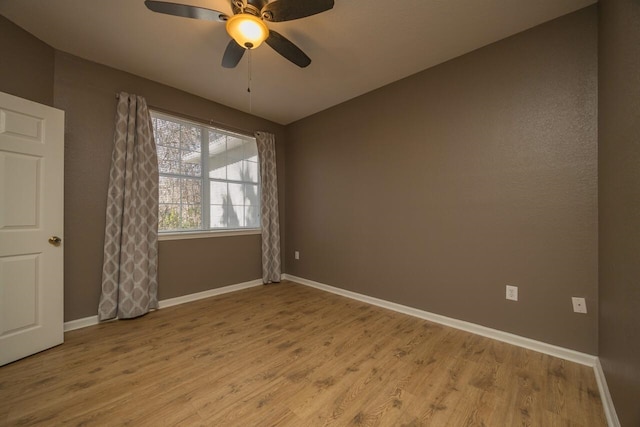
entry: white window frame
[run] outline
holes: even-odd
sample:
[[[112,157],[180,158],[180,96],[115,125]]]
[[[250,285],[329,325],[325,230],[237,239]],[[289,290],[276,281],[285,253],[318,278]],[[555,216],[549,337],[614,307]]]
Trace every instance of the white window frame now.
[[[202,160],[201,165],[201,176],[197,177],[175,174],[160,173],[160,176],[198,178],[201,180],[202,186],[201,203],[202,229],[192,230],[182,230],[158,231],[158,241],[164,241],[203,238],[250,235],[254,235],[261,234],[261,227],[223,228],[216,228],[212,229],[208,228],[210,219],[210,183],[212,179],[207,172],[208,168],[206,164],[207,160]],[[219,134],[222,134],[243,139],[253,139],[255,142],[255,137],[244,134],[236,133],[207,124],[187,119],[157,110],[150,109],[151,117],[169,121],[180,122],[199,127],[204,130],[210,129]],[[209,159],[209,149],[208,132],[202,132],[201,141],[201,159]],[[257,179],[259,194],[262,190],[259,170],[260,166],[258,161],[258,174]],[[244,181],[228,180],[219,179],[220,182],[237,183],[245,183]]]

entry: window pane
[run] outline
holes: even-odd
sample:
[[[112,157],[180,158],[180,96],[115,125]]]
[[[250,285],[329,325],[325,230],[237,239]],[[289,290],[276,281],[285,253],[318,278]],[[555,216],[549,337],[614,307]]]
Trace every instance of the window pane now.
[[[231,180],[240,181],[242,180],[242,161],[238,161],[227,166],[227,179]]]
[[[180,183],[179,178],[175,178],[163,176],[159,176],[159,204],[179,204],[181,200],[180,195]]]
[[[181,149],[185,151],[200,152],[201,146],[201,131],[200,127],[189,125],[181,125]]]
[[[166,120],[158,119],[157,122],[157,131],[154,135],[155,141],[156,139],[156,144],[161,145],[179,148],[180,144],[180,124],[172,122]]]
[[[159,231],[176,230],[180,228],[180,205],[176,204],[167,204],[159,203]]]
[[[245,219],[243,206],[235,206],[228,204],[223,205],[211,205],[210,210],[210,224],[211,228],[228,228],[232,229],[244,227]]]
[[[222,179],[226,179],[226,164],[225,166],[219,167],[215,169],[210,169],[209,176],[211,178]]]
[[[201,204],[202,184],[201,180],[189,179],[181,179],[181,195],[182,197],[181,202],[184,204]]]
[[[219,153],[212,153],[210,150],[209,157],[209,178],[227,179],[226,171],[227,161],[227,157],[225,152]]]
[[[159,173],[165,173],[178,174],[180,170],[180,151],[177,149],[162,146],[158,146],[157,150]]]
[[[260,225],[260,208],[255,206],[245,206],[245,222],[246,220],[245,226],[252,228],[258,228]]]
[[[243,184],[228,183],[229,200],[231,204],[235,206],[244,206],[244,188]]]
[[[252,141],[244,144],[244,159],[250,160],[256,162],[258,157],[257,144]]]
[[[227,203],[228,194],[227,193],[227,183],[223,182],[211,181],[210,184],[210,204],[222,205]]]
[[[195,176],[201,176],[201,165],[202,161],[201,154],[201,130],[190,126],[182,126],[182,143],[180,152],[182,165],[180,173],[184,175]]]
[[[197,229],[201,228],[202,217],[201,212],[201,204],[202,184],[200,180],[163,176],[159,176],[159,200],[160,204],[159,213],[159,230],[166,230],[191,229]]]
[[[244,157],[244,147],[245,141],[239,138],[235,137],[227,137],[226,146],[226,151],[229,158],[230,162],[241,161]]]
[[[226,228],[226,219],[225,210],[222,205],[211,205],[210,210],[210,228]]]
[[[181,222],[181,229],[202,229],[201,212],[201,205],[184,204],[182,205]]]
[[[251,182],[258,183],[258,163],[251,161],[244,161],[243,166],[243,181],[247,182]]]
[[[243,206],[239,206],[227,205],[227,228],[239,228],[244,226],[244,215]]]
[[[184,163],[183,162],[182,169],[182,174],[192,176],[200,176],[201,174],[201,168],[200,164]]]
[[[209,150],[210,154],[215,154],[220,153],[226,151],[226,135],[218,133],[214,131],[209,131]]]
[[[259,207],[260,205],[260,197],[258,191],[258,186],[251,184],[244,184],[245,196],[245,205]]]
[[[185,175],[194,176],[201,176],[201,158],[199,153],[197,153],[197,156],[193,156],[193,153],[182,152],[182,165],[181,174]]]

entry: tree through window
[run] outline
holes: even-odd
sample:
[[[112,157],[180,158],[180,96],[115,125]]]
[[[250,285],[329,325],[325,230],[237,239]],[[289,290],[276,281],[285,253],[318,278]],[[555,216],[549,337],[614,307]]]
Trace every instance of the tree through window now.
[[[159,163],[159,232],[172,232],[215,230],[255,229],[260,227],[260,189],[257,148],[255,138],[233,133],[152,111],[151,113]]]

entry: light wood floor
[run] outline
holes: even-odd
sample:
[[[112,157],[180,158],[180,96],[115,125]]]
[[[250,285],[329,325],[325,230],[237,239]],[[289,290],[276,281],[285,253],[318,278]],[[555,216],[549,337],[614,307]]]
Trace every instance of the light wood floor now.
[[[288,282],[259,287],[157,311],[138,319],[107,323],[67,333],[64,345],[0,368],[0,425],[193,426],[479,426],[606,426],[593,369]]]

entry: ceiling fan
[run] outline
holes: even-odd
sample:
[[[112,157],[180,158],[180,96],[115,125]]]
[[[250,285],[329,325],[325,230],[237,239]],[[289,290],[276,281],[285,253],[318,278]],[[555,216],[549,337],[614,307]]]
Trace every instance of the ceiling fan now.
[[[232,17],[218,11],[200,7],[154,0],[145,0],[146,8],[156,12],[177,16],[211,21],[226,22],[226,30],[232,38],[228,44],[222,59],[222,66],[226,68],[235,68],[243,56],[245,50],[257,48],[263,41],[285,58],[300,67],[306,67],[311,63],[311,59],[299,48],[289,40],[275,31],[268,28],[264,22],[279,22],[293,20],[306,17],[332,9],[334,5],[334,0],[231,0]]]

